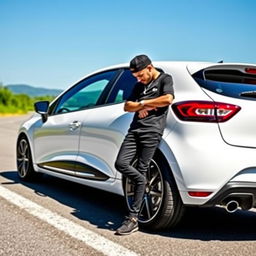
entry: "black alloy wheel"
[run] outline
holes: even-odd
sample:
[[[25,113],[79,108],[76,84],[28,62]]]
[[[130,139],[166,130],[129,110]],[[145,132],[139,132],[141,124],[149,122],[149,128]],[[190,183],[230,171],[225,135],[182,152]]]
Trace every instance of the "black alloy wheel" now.
[[[183,215],[185,208],[181,200],[176,184],[169,168],[167,168],[167,163],[161,157],[155,156],[150,162],[149,168],[147,172],[147,183],[141,209],[139,213],[139,223],[143,226],[155,230],[160,230],[170,228],[175,226],[180,220]],[[126,203],[129,210],[134,198],[134,185],[129,179],[125,179],[124,188]],[[135,160],[132,165],[136,167],[137,160]]]
[[[163,180],[161,172],[156,162],[152,159],[150,163],[149,168],[147,172],[147,178],[148,182],[147,182],[144,196],[141,209],[139,213],[139,221],[142,223],[147,223],[153,220],[160,210],[163,199]],[[126,179],[125,189],[126,193],[126,201],[129,208],[134,199],[134,186],[130,180]],[[133,165],[136,165],[136,160]]]

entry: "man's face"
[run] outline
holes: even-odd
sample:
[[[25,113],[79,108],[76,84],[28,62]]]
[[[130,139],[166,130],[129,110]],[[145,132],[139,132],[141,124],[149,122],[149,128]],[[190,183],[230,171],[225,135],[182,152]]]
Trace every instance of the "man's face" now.
[[[153,77],[152,72],[152,66],[150,65],[149,64],[146,68],[140,71],[132,73],[135,78],[136,78],[138,82],[140,82],[144,84],[146,84],[150,83]]]

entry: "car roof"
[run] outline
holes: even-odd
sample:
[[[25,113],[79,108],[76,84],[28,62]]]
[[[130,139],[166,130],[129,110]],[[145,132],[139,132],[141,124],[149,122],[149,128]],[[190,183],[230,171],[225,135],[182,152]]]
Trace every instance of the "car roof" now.
[[[237,63],[233,62],[227,63],[210,62],[196,61],[153,61],[152,64],[157,67],[164,69],[173,69],[171,68],[178,69],[187,69],[191,75],[192,74],[193,74],[200,70],[210,67],[214,67],[221,66],[225,67],[232,66],[245,66],[256,67],[256,64],[242,63]],[[75,84],[85,78],[90,76],[101,72],[115,69],[128,68],[129,68],[129,63],[120,63],[122,64],[113,65],[99,69],[93,72],[86,75],[78,80],[73,84]]]
[[[177,68],[184,68],[186,69],[188,65],[193,65],[193,67],[198,67],[198,70],[202,68],[200,67],[206,67],[216,63],[210,62],[205,62],[187,61],[153,61],[152,64],[157,67],[160,68],[166,69]],[[129,63],[120,63],[122,64],[113,65],[103,68],[97,70],[91,73],[86,75],[84,78],[89,76],[95,74],[105,71],[109,70],[125,68],[129,68]]]
[[[220,66],[226,67],[229,66],[251,66],[255,67],[256,65],[256,64],[232,62],[227,63],[221,62],[211,62],[193,61],[153,61],[152,64],[157,67],[174,68],[187,68],[192,74],[202,69],[213,66],[215,67]],[[108,70],[120,68],[129,68],[129,63],[121,63],[123,64],[114,65],[98,70],[92,73],[96,73]]]

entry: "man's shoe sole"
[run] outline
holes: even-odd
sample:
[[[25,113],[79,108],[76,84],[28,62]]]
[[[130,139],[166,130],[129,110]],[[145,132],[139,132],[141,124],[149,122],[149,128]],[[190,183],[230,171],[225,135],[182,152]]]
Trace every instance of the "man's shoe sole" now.
[[[133,233],[139,230],[139,229],[137,226],[136,228],[130,231],[131,232],[126,232],[124,233],[116,231],[116,233],[114,234],[119,235],[128,235]]]

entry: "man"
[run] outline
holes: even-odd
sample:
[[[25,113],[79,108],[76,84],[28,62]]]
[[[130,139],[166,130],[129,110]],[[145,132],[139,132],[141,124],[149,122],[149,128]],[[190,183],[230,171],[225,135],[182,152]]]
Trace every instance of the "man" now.
[[[130,234],[138,230],[138,217],[144,194],[147,181],[146,174],[150,161],[154,154],[160,142],[165,126],[168,107],[173,101],[174,95],[172,77],[164,73],[159,72],[152,64],[148,56],[144,55],[140,55],[133,58],[130,62],[130,70],[138,82],[135,86],[131,95],[125,103],[124,110],[130,112],[136,112],[127,134],[121,146],[115,165],[116,169],[129,179],[134,183],[134,201],[131,206],[129,214],[126,218],[121,227],[116,230],[116,234],[121,235],[125,235]],[[138,160],[136,168],[130,165],[136,155]]]

